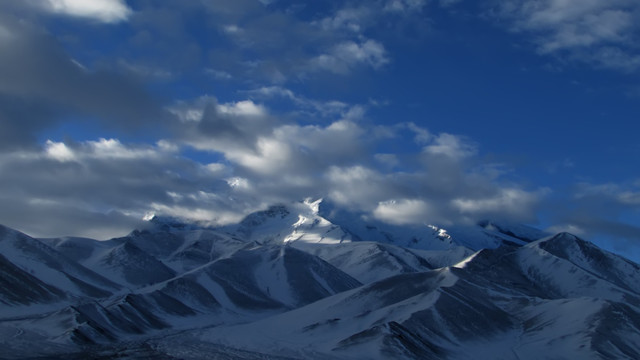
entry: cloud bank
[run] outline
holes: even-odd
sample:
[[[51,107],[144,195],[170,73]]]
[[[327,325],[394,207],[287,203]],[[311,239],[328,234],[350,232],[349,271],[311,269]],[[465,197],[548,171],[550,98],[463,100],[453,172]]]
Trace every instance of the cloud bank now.
[[[429,128],[429,118],[406,118],[384,99],[370,99],[363,92],[369,78],[397,71],[398,43],[439,35],[431,32],[436,8],[454,17],[464,1],[384,0],[316,3],[311,7],[288,1],[223,0],[208,1],[30,0],[0,3],[0,219],[3,223],[36,235],[83,235],[105,238],[132,230],[144,215],[154,212],[218,225],[236,221],[246,214],[274,203],[322,197],[345,210],[397,225],[470,223],[487,218],[536,223],[539,212],[548,213],[551,225],[585,234],[596,233],[632,241],[640,239],[635,222],[639,204],[637,183],[580,182],[564,194],[513,177],[508,165],[489,160],[479,139]],[[554,58],[561,64],[578,64],[632,73],[640,68],[637,41],[640,7],[636,1],[511,0],[482,2],[483,18],[514,34],[540,56]],[[382,121],[373,115],[378,111],[387,113]],[[104,35],[114,31],[118,39]]]
[[[116,139],[102,139],[79,142],[47,140],[41,149],[7,151],[0,159],[0,186],[5,203],[22,205],[13,208],[3,207],[1,217],[12,221],[11,225],[43,236],[44,224],[31,221],[32,217],[46,217],[54,208],[58,221],[47,232],[51,235],[74,229],[76,235],[96,235],[95,223],[107,216],[114,222],[114,231],[134,224],[147,213],[153,212],[216,225],[237,221],[246,214],[274,203],[299,201],[307,197],[323,197],[342,208],[396,224],[438,224],[469,223],[487,217],[526,221],[534,220],[536,207],[544,193],[544,189],[526,189],[503,180],[488,167],[484,170],[475,146],[466,138],[450,134],[432,134],[412,123],[401,123],[385,128],[382,136],[380,127],[366,127],[366,111],[334,113],[329,123],[304,125],[249,99],[231,103],[220,103],[212,96],[174,104],[176,135],[152,145],[125,144]],[[397,140],[401,132],[409,132],[417,139],[414,152],[403,159],[395,159],[394,168],[380,169],[375,148]],[[182,155],[182,150],[195,149],[220,160],[208,163],[194,161]],[[81,212],[88,214],[78,221],[71,216]]]

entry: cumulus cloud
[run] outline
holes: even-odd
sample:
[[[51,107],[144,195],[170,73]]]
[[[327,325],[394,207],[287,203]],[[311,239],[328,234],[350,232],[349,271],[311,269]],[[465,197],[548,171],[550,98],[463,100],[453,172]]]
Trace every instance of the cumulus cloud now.
[[[216,98],[205,96],[190,102],[180,102],[169,108],[182,122],[177,129],[180,133],[178,137],[188,144],[200,150],[214,151],[227,153],[232,157],[240,151],[244,153],[248,149],[258,150],[256,146],[259,137],[269,131],[275,126],[277,119],[269,115],[267,110],[262,106],[250,100],[219,104]],[[263,140],[263,151],[265,145]]]
[[[601,0],[577,1],[551,0],[538,1],[526,0],[501,1],[498,5],[498,16],[509,21],[510,29],[517,32],[529,33],[534,36],[538,51],[543,54],[555,54],[564,55],[574,60],[590,63],[599,66],[628,71],[637,70],[640,66],[640,56],[635,45],[640,17],[640,3],[630,0],[617,0],[613,1]]]
[[[29,224],[27,214],[42,214],[58,206],[73,214],[83,211],[93,215],[83,223],[69,217],[65,225],[77,235],[86,235],[98,219],[111,219],[114,230],[133,224],[150,211],[215,224],[236,221],[249,212],[273,203],[298,201],[307,197],[324,198],[341,208],[397,225],[471,223],[487,217],[527,221],[535,219],[535,211],[545,193],[539,189],[527,189],[503,180],[477,157],[477,146],[467,138],[451,134],[430,132],[411,123],[401,123],[385,128],[385,136],[379,136],[380,128],[362,125],[366,118],[365,109],[334,114],[320,124],[300,124],[293,118],[283,117],[263,104],[248,100],[220,103],[214,97],[202,97],[189,101],[178,102],[170,109],[175,115],[175,132],[172,137],[152,145],[134,145],[107,138],[80,142],[47,140],[41,149],[6,151],[0,159],[0,194],[9,204],[24,199],[20,214],[8,215],[8,208],[3,207],[1,217],[8,220],[7,225],[30,231],[35,234],[44,234],[44,224],[37,228]],[[413,153],[402,157],[392,154],[376,154],[374,149],[388,142],[404,141],[398,133],[407,132],[414,137]],[[207,163],[190,160],[180,155],[186,147],[209,153],[221,160]],[[51,235],[61,235],[62,218],[56,227],[49,223]],[[378,166],[381,161],[389,166]]]
[[[408,224],[470,222],[489,216],[532,219],[538,200],[545,195],[535,189],[529,190],[502,181],[492,172],[479,167],[475,147],[468,139],[451,134],[434,134],[411,123],[403,123],[386,128],[387,137],[377,135],[379,128],[361,125],[366,112],[355,116],[335,113],[329,123],[304,125],[291,118],[279,116],[263,104],[248,100],[220,103],[214,97],[202,97],[189,102],[178,102],[172,107],[177,125],[173,137],[150,145],[127,144],[115,139],[99,139],[80,142],[47,140],[40,149],[23,149],[3,153],[0,162],[0,194],[9,204],[25,199],[19,214],[9,215],[7,207],[2,210],[8,225],[43,235],[46,225],[30,226],[27,214],[42,214],[60,205],[69,215],[87,211],[86,224],[69,217],[65,225],[77,235],[86,235],[99,219],[110,219],[114,230],[133,224],[148,211],[216,224],[238,220],[249,212],[273,203],[298,201],[307,197],[323,197],[343,209],[372,216],[386,222]],[[386,142],[404,141],[393,133],[407,131],[416,136],[413,156],[400,157],[395,154],[375,154],[374,149]],[[190,160],[180,155],[185,147],[210,153],[221,160],[207,163]],[[51,235],[61,235],[62,219],[54,226],[50,225]],[[381,161],[390,166],[379,167]]]
[[[76,159],[75,153],[68,147],[64,143],[58,142],[54,142],[48,139],[45,145],[45,153],[47,157],[63,162],[72,161]]]

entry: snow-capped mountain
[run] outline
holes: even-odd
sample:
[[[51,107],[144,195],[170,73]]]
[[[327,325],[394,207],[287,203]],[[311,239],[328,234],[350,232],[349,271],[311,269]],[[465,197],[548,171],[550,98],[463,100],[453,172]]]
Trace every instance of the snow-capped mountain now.
[[[355,214],[340,214],[318,200],[277,206],[251,214],[238,224],[211,229],[171,218],[153,217],[148,226],[124,237],[103,241],[81,238],[36,239],[6,227],[0,227],[0,354],[7,359],[43,357],[51,358],[284,359],[368,359],[387,358],[434,359],[640,358],[640,265],[600,249],[586,241],[566,233],[551,235],[527,226],[485,220],[474,226],[439,227],[431,225],[404,227],[387,225]]]

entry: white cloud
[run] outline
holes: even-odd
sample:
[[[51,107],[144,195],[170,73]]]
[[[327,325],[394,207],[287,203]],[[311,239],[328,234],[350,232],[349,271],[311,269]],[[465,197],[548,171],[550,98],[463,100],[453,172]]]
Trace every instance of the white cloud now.
[[[245,100],[233,103],[223,104],[219,105],[219,109],[222,113],[235,115],[238,116],[264,116],[268,114],[264,106],[257,104],[250,100]]]
[[[344,208],[351,210],[358,210],[368,212],[375,208],[377,204],[390,196],[386,182],[382,174],[363,166],[357,165],[355,166],[345,167],[331,166],[326,173],[325,177],[328,182],[328,198]]]
[[[533,34],[539,52],[545,54],[560,54],[574,60],[590,63],[594,65],[623,70],[634,70],[640,68],[640,56],[635,45],[640,22],[640,3],[632,0],[590,0],[578,1],[556,0],[512,0],[501,2],[499,6],[499,16],[510,21],[510,30]]]
[[[431,155],[447,156],[453,159],[462,159],[476,154],[476,147],[468,141],[466,141],[459,136],[446,133],[442,133],[434,138],[433,143],[430,144],[424,147],[424,152]]]
[[[146,158],[157,155],[158,153],[158,149],[165,150],[169,149],[166,147],[160,147],[157,149],[151,148],[132,148],[124,146],[118,139],[107,139],[101,138],[97,141],[87,141],[85,144],[85,148],[91,152],[90,156],[94,156],[97,158],[119,158],[123,159]]]
[[[58,14],[91,19],[106,23],[113,23],[127,20],[132,11],[123,0],[44,0],[44,8],[50,12]]]
[[[152,212],[180,219],[186,221],[197,222],[203,225],[217,226],[240,222],[245,214],[238,212],[230,211],[223,208],[217,208],[215,209],[203,207],[188,207],[176,205],[171,205],[152,203],[150,207],[153,209]]]
[[[464,137],[446,133],[434,134],[412,123],[402,123],[384,128],[383,136],[379,127],[364,128],[359,122],[366,117],[365,108],[345,104],[343,113],[333,115],[335,120],[325,125],[302,125],[270,113],[266,107],[258,111],[253,101],[241,101],[220,105],[212,98],[196,100],[192,105],[203,107],[202,118],[185,124],[184,142],[200,149],[214,151],[221,154],[228,161],[235,180],[229,184],[247,184],[233,187],[246,196],[268,197],[274,201],[296,201],[309,196],[326,198],[344,208],[373,215],[376,210],[379,218],[389,219],[390,210],[406,209],[404,200],[409,199],[425,204],[439,211],[430,213],[431,222],[449,223],[459,221],[471,221],[486,217],[506,217],[514,219],[531,219],[539,199],[544,196],[544,191],[530,191],[511,184],[507,186],[499,183],[504,171],[496,171],[496,164],[482,165],[478,158],[476,145]],[[401,159],[394,153],[373,154],[372,150],[386,142],[404,141],[402,135],[415,136],[414,152],[406,154]],[[299,98],[290,90],[279,87],[258,88],[252,95],[284,97],[301,106],[308,106],[313,100]],[[390,199],[398,199],[395,205],[384,203]],[[406,216],[412,221],[417,221],[418,216]]]
[[[396,225],[421,224],[425,224],[429,221],[434,221],[435,213],[424,200],[416,199],[399,199],[380,202],[373,212],[374,217],[385,222]]]
[[[163,139],[156,142],[156,146],[164,152],[169,153],[176,153],[179,151],[180,147],[176,144],[170,141]]]
[[[346,41],[334,46],[328,53],[317,56],[311,60],[310,65],[313,70],[323,70],[339,74],[345,74],[350,72],[355,65],[365,64],[375,69],[378,69],[389,62],[384,46],[380,43],[370,39],[362,42]]]
[[[283,171],[283,167],[286,167],[292,156],[290,147],[285,143],[272,138],[259,137],[256,143],[256,149],[254,152],[244,151],[230,151],[225,153],[226,157],[230,160],[257,173],[264,175],[274,175],[279,174]]]
[[[47,140],[45,146],[45,152],[47,156],[53,159],[63,162],[72,161],[76,159],[74,152],[63,143],[59,142],[54,142],[50,140]]]
[[[47,157],[61,162],[78,161],[85,159],[143,159],[178,151],[176,145],[163,141],[159,141],[156,147],[128,147],[124,145],[117,139],[107,139],[101,138],[96,141],[87,141],[77,145],[75,149],[62,142],[55,142],[51,140],[46,140],[44,152]]]
[[[540,199],[540,197],[547,191],[543,191],[536,193],[528,192],[518,188],[504,188],[498,190],[496,193],[488,197],[462,198],[456,198],[452,200],[452,205],[459,210],[461,214],[491,218],[493,216],[509,217],[525,219],[531,215],[531,209]]]

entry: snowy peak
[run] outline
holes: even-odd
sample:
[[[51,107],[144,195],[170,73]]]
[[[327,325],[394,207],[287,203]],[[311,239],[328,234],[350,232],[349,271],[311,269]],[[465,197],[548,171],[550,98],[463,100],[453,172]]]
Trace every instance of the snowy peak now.
[[[565,260],[571,263],[587,272],[627,290],[635,292],[640,294],[640,266],[624,258],[601,249],[593,244],[567,232],[563,232],[551,237],[542,239],[527,246],[529,247],[538,248],[554,256]]]
[[[313,201],[307,200],[306,202],[272,206],[265,210],[250,214],[238,224],[221,228],[222,230],[239,238],[263,244],[307,243],[318,243],[333,244],[352,240],[350,234],[318,214],[318,210],[321,200]]]
[[[167,221],[106,242],[80,238],[36,239],[0,226],[0,346],[9,358],[65,358],[81,351],[88,357],[117,358],[121,349],[151,357],[204,359],[219,355],[224,358],[401,358],[524,359],[543,353],[556,358],[591,358],[601,353],[613,358],[640,358],[640,266],[566,232],[536,240],[540,233],[531,228],[487,222],[476,226],[441,227],[423,225],[408,227],[390,226],[366,218],[323,215],[321,200],[274,206],[248,216],[239,224],[214,229]]]

